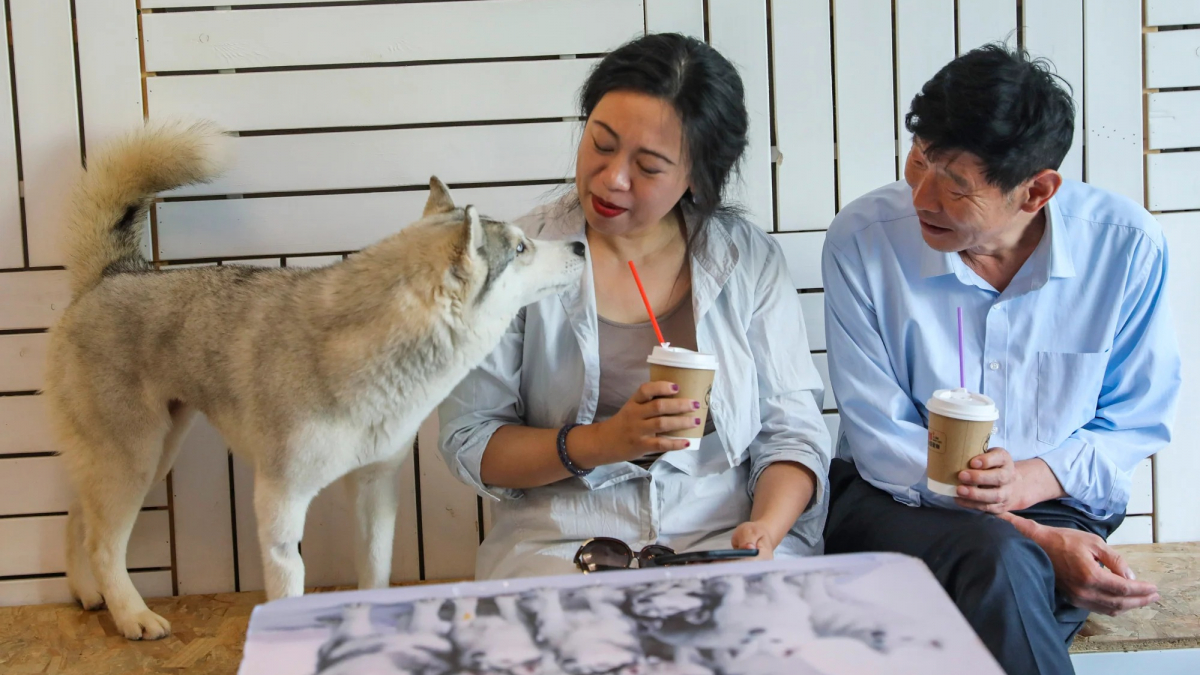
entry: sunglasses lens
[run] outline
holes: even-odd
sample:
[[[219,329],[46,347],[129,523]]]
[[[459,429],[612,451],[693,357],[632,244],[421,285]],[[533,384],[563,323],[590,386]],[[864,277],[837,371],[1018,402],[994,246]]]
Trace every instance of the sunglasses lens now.
[[[665,546],[657,545],[651,545],[642,549],[641,554],[641,559],[653,559],[661,556],[674,554],[674,550]]]
[[[605,539],[597,539],[589,542],[580,549],[578,556],[579,561],[582,565],[591,566],[598,569],[607,568],[628,568],[633,560],[632,552],[623,542]]]

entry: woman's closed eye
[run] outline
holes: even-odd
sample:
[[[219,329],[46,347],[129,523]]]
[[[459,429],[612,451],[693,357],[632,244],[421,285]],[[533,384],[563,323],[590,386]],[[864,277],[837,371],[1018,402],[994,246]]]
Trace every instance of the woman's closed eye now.
[[[639,162],[639,167],[644,174],[651,175],[656,175],[664,172],[660,169],[659,169],[642,165]]]
[[[613,147],[605,146],[594,140],[594,146],[597,151],[605,154],[613,152],[616,149]]]

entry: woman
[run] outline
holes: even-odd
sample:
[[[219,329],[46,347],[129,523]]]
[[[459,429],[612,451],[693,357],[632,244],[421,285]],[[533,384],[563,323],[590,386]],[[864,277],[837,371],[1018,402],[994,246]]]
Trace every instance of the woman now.
[[[682,35],[658,34],[634,40],[603,58],[584,85],[580,103],[586,123],[578,150],[574,193],[517,221],[533,237],[586,242],[589,263],[578,288],[524,308],[497,350],[458,386],[440,409],[442,454],[459,478],[494,500],[494,526],[478,552],[478,579],[562,573],[574,570],[573,558],[584,539],[603,536],[622,539],[635,551],[655,542],[681,552],[735,547],[759,550],[759,558],[815,553],[825,517],[829,440],[817,403],[823,388],[808,351],[798,300],[776,242],[722,204],[721,195],[745,147],[748,122],[741,81],[734,67],[710,46]],[[674,383],[648,381],[647,357],[657,340],[627,263],[634,261],[668,342],[719,357],[706,430],[698,450],[655,434],[697,426],[699,401],[671,399]]]

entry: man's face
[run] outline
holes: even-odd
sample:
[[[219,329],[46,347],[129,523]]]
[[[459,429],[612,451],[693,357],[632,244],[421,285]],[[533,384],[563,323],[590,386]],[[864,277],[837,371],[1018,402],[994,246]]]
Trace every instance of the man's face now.
[[[912,191],[913,203],[920,220],[923,239],[931,248],[944,252],[960,252],[966,250],[987,249],[1006,238],[1010,230],[1021,227],[1021,201],[1013,198],[1019,190],[1006,194],[986,181],[984,166],[977,156],[964,151],[947,151],[931,158],[924,153],[925,144],[919,138],[915,140],[905,163],[905,179]]]

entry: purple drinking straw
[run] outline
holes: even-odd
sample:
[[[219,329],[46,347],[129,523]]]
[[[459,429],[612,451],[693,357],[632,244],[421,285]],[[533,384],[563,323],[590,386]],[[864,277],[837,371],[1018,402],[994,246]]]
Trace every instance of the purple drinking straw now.
[[[958,343],[960,374],[960,388],[965,389],[964,356],[963,355],[963,335],[962,312],[962,308],[958,306],[957,310],[958,332]]]

